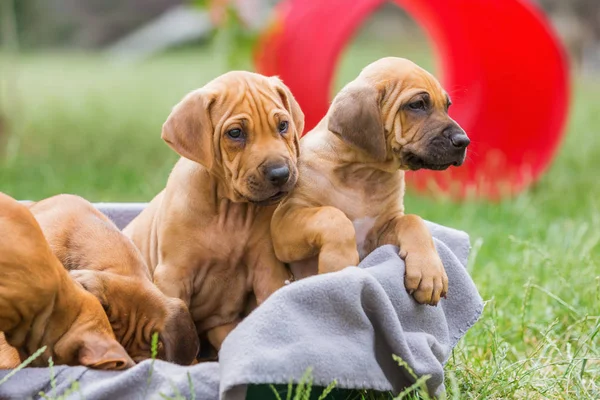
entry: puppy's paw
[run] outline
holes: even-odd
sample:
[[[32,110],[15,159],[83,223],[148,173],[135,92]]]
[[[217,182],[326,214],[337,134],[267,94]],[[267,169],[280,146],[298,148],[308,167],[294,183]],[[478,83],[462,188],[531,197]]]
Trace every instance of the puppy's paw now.
[[[421,304],[437,305],[441,297],[445,297],[448,289],[448,280],[447,275],[440,258],[435,249],[422,251],[400,251],[400,255],[405,261],[406,269],[405,282],[405,286],[408,292],[412,294],[416,301]]]

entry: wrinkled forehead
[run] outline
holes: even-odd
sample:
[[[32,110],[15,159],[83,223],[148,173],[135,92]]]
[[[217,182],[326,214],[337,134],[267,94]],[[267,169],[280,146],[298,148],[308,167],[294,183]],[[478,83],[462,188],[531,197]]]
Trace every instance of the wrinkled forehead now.
[[[409,79],[408,80],[409,85],[426,89],[433,95],[435,94],[440,95],[445,95],[446,93],[437,79],[432,75],[428,72],[420,68],[411,71],[408,75]]]
[[[359,74],[359,79],[365,79],[376,85],[379,90],[389,90],[394,87],[400,89],[399,95],[405,95],[410,96],[422,93],[428,93],[436,103],[438,101],[445,104],[449,101],[449,97],[447,93],[436,78],[426,70],[407,60],[401,59],[383,59],[368,66]]]
[[[442,87],[438,80],[426,71],[421,69],[412,71],[408,76],[408,79],[403,80],[402,83],[404,88],[403,91],[407,96],[413,96],[422,93],[427,93],[432,103],[444,107],[451,102],[449,95]]]
[[[207,85],[216,95],[215,98],[216,107],[224,112],[231,114],[247,113],[251,116],[258,113],[265,114],[269,114],[274,110],[283,108],[282,100],[277,91],[273,83],[266,77],[257,74],[246,72],[248,73],[229,73],[221,76]]]

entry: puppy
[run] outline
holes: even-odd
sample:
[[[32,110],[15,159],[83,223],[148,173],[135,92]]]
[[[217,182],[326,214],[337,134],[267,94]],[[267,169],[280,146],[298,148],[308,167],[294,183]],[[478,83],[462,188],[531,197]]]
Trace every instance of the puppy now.
[[[135,364],[116,340],[108,320],[98,300],[70,278],[67,272],[52,252],[31,212],[23,205],[6,195],[0,193],[0,269],[0,332],[4,333],[6,342],[17,350],[22,362],[43,346],[48,346],[42,355],[33,361],[32,366],[46,367],[50,356],[55,364],[82,365],[99,369],[125,369]],[[3,347],[2,358],[6,354]]]
[[[393,244],[400,247],[400,255],[406,262],[405,286],[418,302],[435,305],[447,291],[447,277],[430,234],[421,218],[403,213],[404,171],[425,168],[439,170],[463,164],[469,139],[459,125],[448,116],[449,97],[434,77],[408,60],[397,58],[384,58],[369,65],[336,96],[328,113],[315,129],[302,138],[299,166],[299,180],[294,190],[279,206],[272,219],[272,234],[277,257],[291,266],[296,277],[336,271],[355,264],[378,246]]]
[[[158,357],[176,363],[188,365],[194,360],[198,352],[199,344],[195,328],[187,307],[181,300],[167,297],[153,284],[147,267],[139,251],[129,239],[123,235],[115,225],[89,202],[80,197],[71,195],[58,195],[30,205],[30,209],[40,226],[53,252],[67,269],[71,271],[71,276],[98,299],[106,311],[118,341],[122,344],[133,359],[138,362],[151,357],[151,341],[153,332],[159,333]]]
[[[294,187],[298,176],[296,167],[299,137],[304,125],[304,115],[288,89],[279,79],[248,72],[235,71],[220,76],[202,88],[188,94],[173,110],[162,128],[162,139],[182,157],[175,166],[164,189],[124,231],[140,249],[153,272],[155,283],[165,294],[182,299],[189,306],[199,334],[206,335],[209,342],[218,350],[224,337],[237,325],[244,313],[249,299],[259,304],[290,278],[289,271],[275,256],[270,233],[270,220],[277,203]]]

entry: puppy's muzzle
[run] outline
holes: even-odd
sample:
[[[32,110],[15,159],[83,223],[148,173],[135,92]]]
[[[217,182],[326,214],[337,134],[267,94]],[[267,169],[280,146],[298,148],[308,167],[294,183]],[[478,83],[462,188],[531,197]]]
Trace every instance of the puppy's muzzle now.
[[[289,191],[294,182],[290,182],[292,174],[288,165],[284,162],[280,162],[276,163],[267,163],[261,168],[263,177],[266,184],[265,192],[272,193],[268,198],[261,201],[258,203],[267,204],[272,204],[277,202],[283,198]]]
[[[288,194],[294,186],[297,180],[297,171],[291,166],[287,160],[278,159],[270,162],[265,162],[257,169],[256,173],[250,176],[247,181],[248,195],[244,196],[248,201],[258,205],[268,205],[275,204]]]
[[[412,170],[424,169],[439,170],[444,170],[451,166],[458,166],[462,165],[466,157],[466,150],[470,143],[470,140],[464,131],[457,124],[453,123],[444,128],[440,133],[429,136],[426,146],[407,146],[403,149],[402,154],[403,162]]]
[[[459,133],[454,133],[449,136],[449,137],[451,141],[452,145],[458,149],[466,149],[466,147],[470,144],[470,140],[467,135],[463,132],[457,132]]]
[[[458,125],[452,124],[449,130],[448,137],[450,142],[453,147],[456,160],[451,163],[455,166],[460,166],[464,161],[466,157],[466,150],[469,145],[471,141],[462,128],[461,129]]]
[[[449,151],[450,155],[456,159],[450,163],[455,166],[459,166],[463,163],[466,156],[466,148],[470,145],[470,140],[462,128],[455,124],[451,124],[443,133],[444,137],[447,137],[452,147]]]
[[[273,186],[277,187],[281,187],[285,185],[288,181],[290,177],[290,170],[288,166],[284,164],[285,165],[278,165],[267,167],[264,173],[265,177]]]

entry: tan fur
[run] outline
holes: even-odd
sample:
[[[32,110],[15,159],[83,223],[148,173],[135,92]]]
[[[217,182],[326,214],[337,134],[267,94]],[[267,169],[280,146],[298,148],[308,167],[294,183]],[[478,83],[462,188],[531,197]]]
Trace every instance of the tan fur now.
[[[434,77],[408,60],[396,58],[384,58],[368,66],[336,96],[328,113],[315,129],[302,138],[298,183],[290,195],[281,202],[274,215],[271,226],[276,255],[283,261],[291,264],[296,277],[336,271],[357,263],[376,247],[386,244],[398,245],[406,264],[405,286],[419,303],[436,304],[447,291],[447,277],[428,230],[419,216],[404,214],[404,170],[424,168],[443,169],[452,164],[459,165],[464,161],[467,139],[462,129],[447,115],[448,97]],[[408,105],[418,106],[422,99],[427,109],[415,110]],[[451,140],[463,141],[460,149]]]
[[[150,204],[124,231],[140,249],[153,272],[155,284],[168,295],[182,299],[189,306],[199,334],[205,336],[217,350],[228,332],[234,328],[245,312],[249,299],[255,295],[258,305],[283,284],[290,274],[275,256],[270,235],[270,220],[276,204],[295,184],[297,177],[298,138],[303,129],[304,116],[290,92],[278,78],[268,78],[254,73],[234,71],[223,75],[188,95],[176,106],[163,126],[162,137],[182,157],[175,166],[163,191],[154,198]],[[289,178],[285,183],[273,184],[268,175],[282,165],[289,170]],[[236,129],[243,131],[245,139],[234,139],[230,135]],[[288,131],[280,134],[280,129],[286,122]]]
[[[7,369],[13,369],[20,365],[21,362],[19,354],[17,349],[9,345],[6,341],[4,334],[0,331],[0,370]]]
[[[159,358],[176,363],[188,365],[196,358],[199,345],[195,328],[187,307],[180,299],[170,298],[163,294],[153,283],[148,269],[139,250],[109,219],[85,199],[71,195],[59,195],[34,203],[30,207],[54,253],[75,279],[87,290],[96,296],[105,309],[117,339],[136,362],[150,358],[152,333],[159,333]]]
[[[52,357],[54,364],[81,365],[102,369],[124,369],[135,364],[116,340],[108,320],[98,300],[73,280],[52,252],[31,212],[24,206],[8,196],[0,193],[0,277],[0,331],[4,333],[8,345],[16,348],[22,361],[44,346],[48,346],[42,355],[32,362],[31,366],[47,366],[48,359]]]

